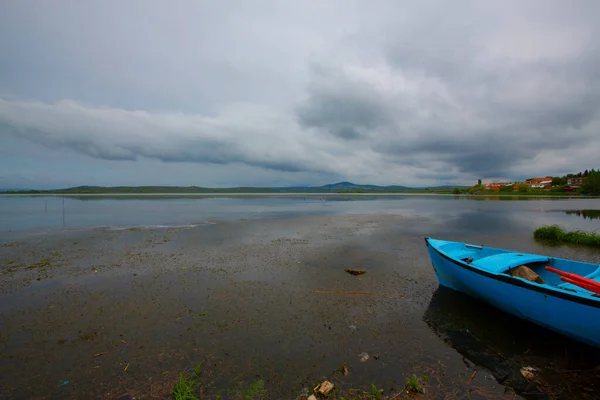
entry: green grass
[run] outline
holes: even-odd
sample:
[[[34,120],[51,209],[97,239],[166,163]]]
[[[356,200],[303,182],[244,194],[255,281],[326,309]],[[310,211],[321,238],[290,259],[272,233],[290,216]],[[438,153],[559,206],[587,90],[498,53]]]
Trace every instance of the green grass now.
[[[414,374],[411,378],[407,378],[406,381],[406,388],[410,391],[417,393],[422,393],[423,389],[418,379]]]
[[[268,394],[266,389],[264,380],[260,379],[246,387],[242,385],[234,384],[234,387],[228,390],[228,398],[239,400],[259,400],[269,398]]]
[[[195,365],[193,373],[189,377],[181,371],[179,381],[175,385],[172,391],[173,399],[176,400],[198,400],[202,390],[200,381],[201,377],[201,372],[200,365]]]
[[[349,372],[347,367],[346,364],[347,364],[345,361],[344,363],[340,365],[337,369],[337,372],[343,375],[348,375]]]
[[[193,372],[188,371],[187,373],[181,372],[179,376],[179,380],[174,386],[171,392],[173,400],[198,400],[205,398],[207,389],[209,389],[211,385],[202,379],[202,374],[200,365],[195,365]],[[257,380],[248,387],[230,392],[230,395],[237,400],[257,400],[264,399],[267,394],[264,380]],[[222,399],[222,395],[218,394],[215,398]]]
[[[376,385],[372,383],[371,386],[371,393],[368,394],[368,398],[371,400],[382,400],[383,398],[383,389],[377,389]]]
[[[577,230],[568,231],[557,225],[550,225],[548,226],[543,226],[535,230],[533,234],[536,240],[542,240],[559,242],[568,243],[600,248],[600,234],[593,232],[588,232]]]
[[[195,395],[198,391],[199,384],[195,378],[188,378],[182,373],[180,373],[180,379],[175,385],[172,391],[173,397],[174,400],[195,400],[199,398]]]
[[[226,393],[226,398],[237,400],[262,400],[278,398],[268,391],[264,380],[260,379],[255,381],[248,386],[246,382],[233,383],[229,389],[219,392],[214,392],[216,388],[213,383],[209,383],[207,376],[203,376],[198,364],[193,371],[189,370],[180,373],[179,379],[171,390],[173,400],[223,399]],[[314,393],[319,400],[374,400],[397,399],[399,394],[391,394],[384,396],[384,390],[371,383],[370,390],[364,390],[356,388],[344,389],[336,387],[328,396],[323,396],[316,393],[316,388]],[[427,382],[428,377],[424,376],[420,379],[414,376],[407,379],[405,389],[413,393],[424,393],[421,382]],[[346,362],[338,368],[337,372],[347,371]],[[318,387],[322,381],[321,378],[318,383],[309,387]]]

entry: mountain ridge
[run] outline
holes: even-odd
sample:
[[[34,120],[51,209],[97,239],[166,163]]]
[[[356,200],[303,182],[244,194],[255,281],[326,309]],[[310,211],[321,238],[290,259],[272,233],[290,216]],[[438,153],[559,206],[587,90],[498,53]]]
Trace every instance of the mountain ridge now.
[[[160,185],[138,186],[96,186],[84,185],[62,189],[46,190],[8,190],[2,191],[2,193],[51,194],[107,194],[130,193],[235,193],[346,193],[361,192],[359,193],[378,192],[394,192],[409,191],[433,189],[438,190],[454,188],[465,188],[468,186],[453,186],[411,187],[399,185],[386,185],[356,184],[346,181],[316,186],[288,186],[284,187],[270,186],[266,187],[246,186],[242,186],[223,188],[213,188],[197,186],[172,186]]]

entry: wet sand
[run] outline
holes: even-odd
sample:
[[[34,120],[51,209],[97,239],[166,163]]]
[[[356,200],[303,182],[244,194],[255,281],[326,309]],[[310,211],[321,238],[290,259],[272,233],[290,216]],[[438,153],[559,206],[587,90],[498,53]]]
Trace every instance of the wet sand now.
[[[388,215],[320,215],[283,218],[225,221],[188,228],[59,231],[0,245],[0,398],[166,398],[180,371],[200,363],[212,385],[209,392],[227,394],[227,390],[264,379],[271,398],[297,399],[324,376],[343,388],[370,388],[371,381],[388,393],[401,390],[408,376],[428,376],[425,398],[550,398],[594,398],[600,391],[600,354],[592,349],[506,315],[461,295],[439,289],[422,237],[442,229],[437,221],[425,218]],[[531,232],[507,233],[500,229],[498,234],[444,234],[444,238],[599,262],[600,253],[571,247],[547,248],[532,241]],[[313,290],[367,291],[405,295],[401,297],[320,293]],[[535,366],[539,371],[534,381],[528,381],[518,371],[523,366]],[[351,276],[343,268],[366,269],[366,275]],[[350,369],[348,377],[334,373],[343,362]],[[370,358],[362,363],[359,353],[368,353]]]

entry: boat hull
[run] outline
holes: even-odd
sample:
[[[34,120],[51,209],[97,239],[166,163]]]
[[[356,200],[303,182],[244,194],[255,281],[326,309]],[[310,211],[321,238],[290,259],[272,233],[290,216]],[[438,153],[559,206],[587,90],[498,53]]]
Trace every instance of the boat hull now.
[[[481,300],[497,308],[516,316],[593,346],[600,347],[600,308],[593,304],[583,304],[568,298],[568,295],[553,295],[552,293],[533,290],[522,284],[518,285],[474,269],[441,253],[427,242],[428,251],[440,285],[459,291]]]

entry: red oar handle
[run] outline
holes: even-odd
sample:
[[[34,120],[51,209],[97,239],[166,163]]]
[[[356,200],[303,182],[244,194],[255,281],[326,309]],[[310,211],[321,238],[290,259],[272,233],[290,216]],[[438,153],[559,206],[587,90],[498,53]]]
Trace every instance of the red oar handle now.
[[[572,275],[572,274],[559,270],[549,266],[546,266],[545,269],[552,272],[556,273],[563,276],[567,276]]]
[[[600,294],[600,288],[588,284],[583,282],[578,281],[565,277],[561,277],[561,280],[578,286],[593,292],[596,293]]]
[[[569,273],[547,266],[546,265],[545,269],[552,272],[556,273],[562,276],[561,280],[568,277],[569,281],[575,281],[570,283],[576,284],[575,282],[583,283],[586,289],[593,291],[596,293],[600,293],[600,283],[594,280],[589,279],[576,274]],[[579,286],[584,287],[584,286],[578,285]]]

